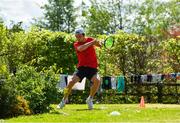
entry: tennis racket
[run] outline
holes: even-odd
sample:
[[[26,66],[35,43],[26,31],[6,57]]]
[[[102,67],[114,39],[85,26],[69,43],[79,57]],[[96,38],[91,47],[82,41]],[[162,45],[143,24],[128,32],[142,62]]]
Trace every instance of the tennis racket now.
[[[114,38],[110,36],[111,37],[106,38],[104,41],[104,47],[107,49],[111,49],[114,45]]]

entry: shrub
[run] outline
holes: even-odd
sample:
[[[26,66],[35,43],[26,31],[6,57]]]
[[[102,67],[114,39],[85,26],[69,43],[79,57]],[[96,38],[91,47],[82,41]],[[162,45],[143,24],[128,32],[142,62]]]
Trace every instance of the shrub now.
[[[17,71],[16,76],[11,80],[14,81],[16,84],[16,90],[18,91],[18,95],[22,96],[26,100],[29,102],[29,106],[33,114],[34,113],[43,113],[49,111],[50,107],[49,107],[51,103],[53,103],[54,99],[55,101],[57,97],[57,91],[56,87],[57,83],[57,79],[55,74],[52,69],[38,73],[35,69],[35,68],[28,66],[21,66],[19,70]]]
[[[0,90],[0,118],[10,117],[14,115],[12,111],[15,106],[17,102],[16,95],[16,93],[13,83],[12,83],[6,79],[2,82],[1,81]]]
[[[26,100],[21,96],[17,96],[16,98],[17,102],[15,106],[13,107],[12,112],[14,116],[23,115],[27,115],[31,114],[31,112],[29,108],[29,102]]]

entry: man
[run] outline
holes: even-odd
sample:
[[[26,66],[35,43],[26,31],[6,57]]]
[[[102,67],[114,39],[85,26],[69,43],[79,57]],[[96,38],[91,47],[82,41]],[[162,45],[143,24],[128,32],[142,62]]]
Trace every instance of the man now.
[[[85,77],[91,81],[92,83],[92,85],[90,89],[90,92],[89,96],[86,100],[87,106],[88,104],[88,109],[93,109],[93,98],[97,91],[100,85],[100,79],[97,73],[98,69],[97,71],[98,64],[95,50],[95,46],[100,47],[101,47],[101,44],[95,39],[87,37],[85,37],[85,33],[84,33],[83,29],[77,29],[75,32],[75,36],[77,40],[74,44],[74,48],[75,48],[78,59],[77,71],[73,74],[72,80],[69,82],[67,86],[64,90],[64,96],[62,100],[58,106],[58,108],[62,109],[65,105],[66,100],[67,100],[70,93],[75,83],[80,82],[81,82],[84,77]]]

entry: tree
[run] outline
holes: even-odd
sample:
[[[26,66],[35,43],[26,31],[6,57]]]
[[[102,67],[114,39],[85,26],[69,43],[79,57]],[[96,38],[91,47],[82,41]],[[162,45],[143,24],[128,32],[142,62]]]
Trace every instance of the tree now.
[[[111,15],[108,11],[104,10],[99,10],[94,7],[92,7],[89,9],[90,15],[91,16],[87,16],[87,32],[89,32],[89,34],[103,34],[105,32],[110,32],[110,27]]]
[[[3,22],[3,20],[0,16],[0,24],[4,23]]]
[[[91,34],[102,34],[113,33],[120,29],[122,29],[122,13],[121,15],[122,7],[122,0],[109,0],[105,1],[101,0],[91,0],[91,5],[89,8],[83,1],[82,4],[82,17],[83,15],[86,19],[84,20],[86,21],[84,27],[88,28],[87,29],[87,32]]]
[[[128,30],[129,32],[136,33],[142,35],[155,36],[161,38],[165,37],[162,34],[162,30],[166,30],[172,23],[179,23],[179,18],[178,20],[180,13],[179,15],[180,8],[179,8],[176,0],[159,1],[157,0],[141,0],[143,1],[139,1],[129,2],[129,4],[126,4],[125,11],[124,11],[126,16],[124,16],[124,17],[126,21],[125,26],[125,30]],[[130,1],[132,0],[128,0]]]
[[[21,21],[16,23],[13,21],[11,21],[11,23],[12,27],[8,30],[11,32],[19,32],[24,31],[22,26],[23,22]]]
[[[161,43],[161,47],[164,51],[162,52],[163,54],[162,60],[164,65],[163,68],[164,66],[164,72],[179,72],[180,70],[180,40],[176,39],[178,40],[174,39],[169,39],[167,40],[166,40],[162,42]]]
[[[41,8],[45,11],[44,16],[44,18],[43,19],[36,22],[36,26],[37,24],[40,28],[41,27],[52,30],[53,31],[60,31],[69,33],[73,31],[77,24],[75,20],[76,20],[75,11],[74,12],[75,8],[73,6],[73,0],[48,0],[48,4],[46,4]]]
[[[152,54],[148,56],[148,65],[146,68],[153,72],[163,72],[164,67],[163,62],[165,61],[161,61],[160,57],[162,56],[161,52],[164,52],[160,46],[160,42],[165,39],[167,39],[167,30],[169,30],[170,26],[179,24],[179,16],[180,8],[179,8],[176,0],[159,1],[157,0],[148,0],[136,1],[130,2],[132,0],[128,0],[130,1],[125,6],[123,11],[125,16],[123,16],[126,22],[124,26],[124,30],[128,31],[130,33],[135,33],[146,37],[146,40],[148,40],[149,49],[148,53],[150,50]],[[165,65],[169,65],[171,64],[167,64]],[[139,61],[138,64],[140,63]]]
[[[7,30],[5,26],[4,27],[3,23],[0,23],[0,50],[1,48],[0,53],[0,77],[1,79],[1,75],[2,75],[7,72],[7,68],[6,61],[7,51],[6,53],[7,49],[7,42],[9,41],[7,37]]]

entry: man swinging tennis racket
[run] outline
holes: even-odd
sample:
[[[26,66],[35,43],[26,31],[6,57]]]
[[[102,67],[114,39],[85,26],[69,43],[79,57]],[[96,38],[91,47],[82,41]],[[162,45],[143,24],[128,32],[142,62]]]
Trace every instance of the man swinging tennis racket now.
[[[62,100],[58,106],[57,107],[61,109],[64,107],[70,93],[71,93],[72,88],[76,82],[81,82],[84,77],[85,77],[91,81],[92,82],[92,86],[90,88],[90,92],[89,96],[86,100],[87,106],[88,104],[88,109],[93,109],[93,98],[99,88],[100,84],[100,78],[97,73],[98,71],[97,66],[98,68],[98,63],[96,54],[95,50],[95,46],[100,47],[101,47],[101,44],[95,39],[89,37],[85,37],[85,34],[83,29],[77,29],[75,32],[75,36],[77,40],[74,44],[74,46],[78,59],[77,69],[74,73],[72,78],[69,82],[67,86],[64,90],[64,96]]]

